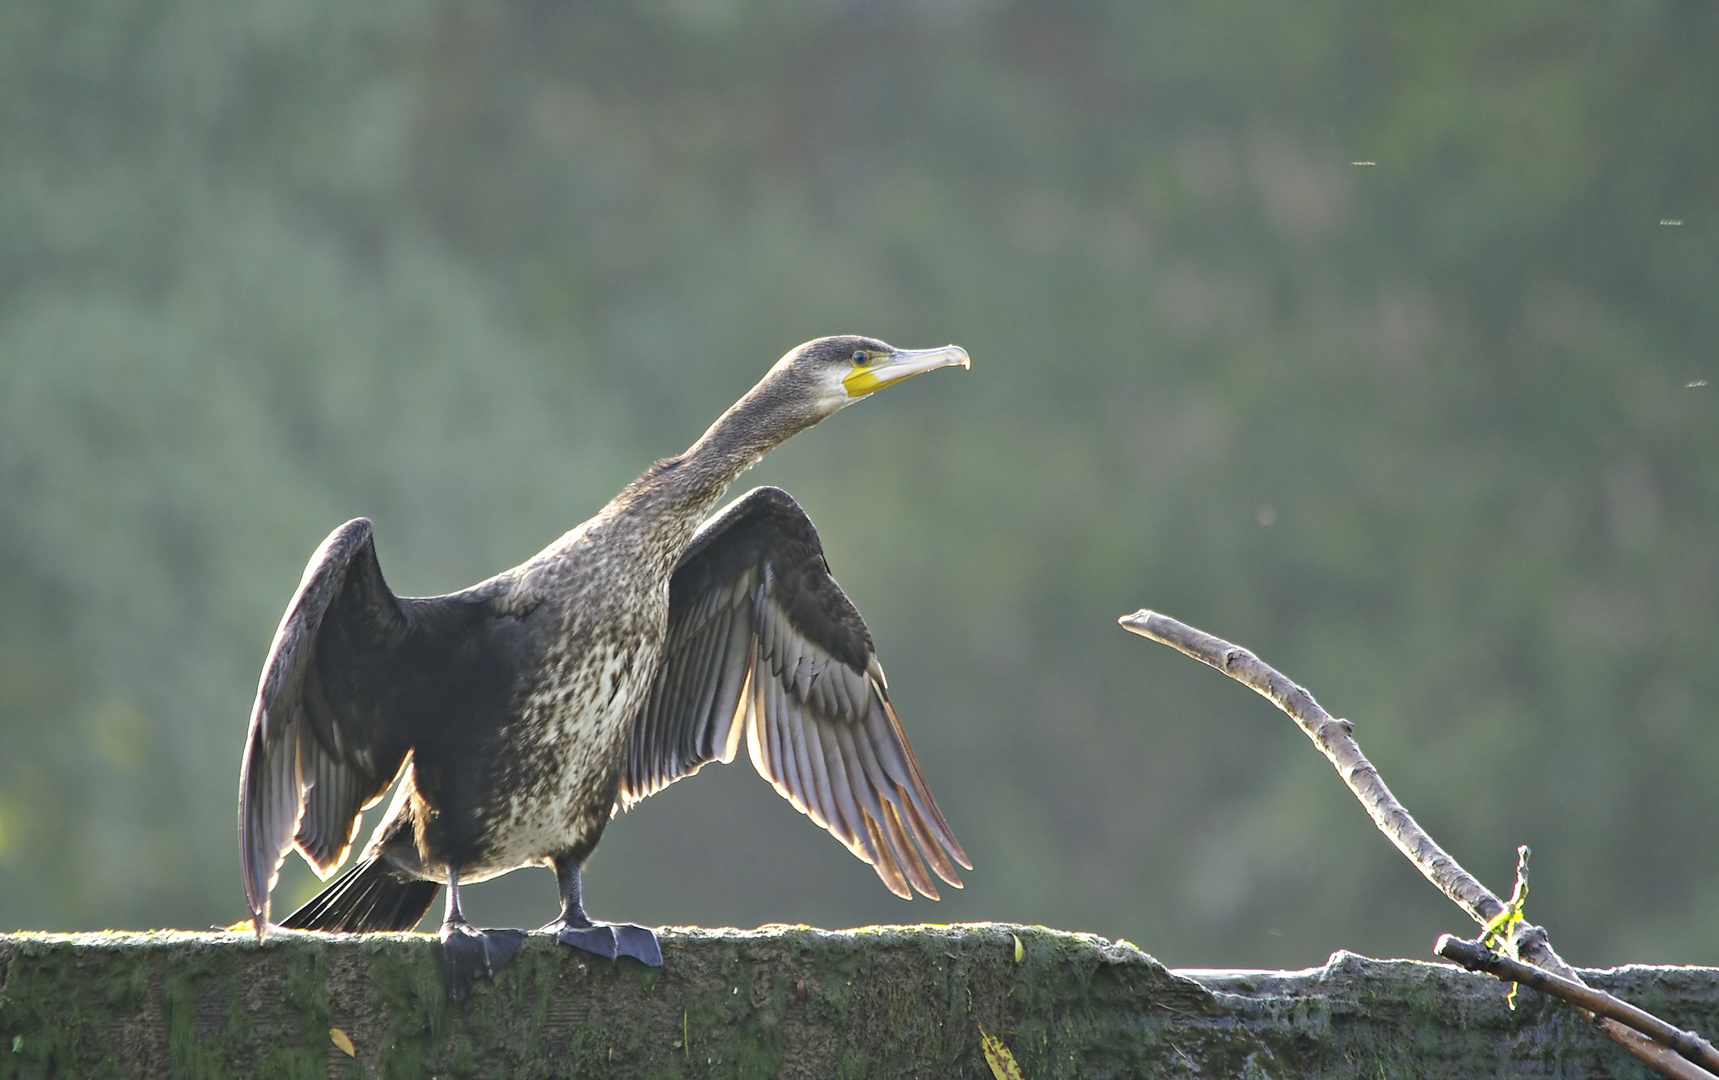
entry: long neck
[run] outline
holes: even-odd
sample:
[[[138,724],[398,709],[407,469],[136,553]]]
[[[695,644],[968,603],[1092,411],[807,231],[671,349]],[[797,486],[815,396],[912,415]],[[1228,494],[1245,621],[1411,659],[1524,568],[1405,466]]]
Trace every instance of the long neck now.
[[[779,383],[767,377],[720,417],[693,445],[680,455],[658,462],[611,500],[599,516],[617,524],[625,523],[660,535],[678,558],[680,550],[736,478],[761,460],[768,451],[817,421],[817,417],[793,406]]]

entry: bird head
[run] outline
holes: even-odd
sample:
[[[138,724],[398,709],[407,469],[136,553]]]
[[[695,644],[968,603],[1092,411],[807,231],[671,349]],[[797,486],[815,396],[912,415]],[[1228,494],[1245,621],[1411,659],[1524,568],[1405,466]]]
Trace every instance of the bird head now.
[[[816,339],[800,345],[780,359],[765,380],[792,387],[796,397],[812,405],[819,420],[886,387],[923,372],[950,365],[971,366],[967,352],[955,345],[923,350],[898,349],[879,340],[861,336],[847,335]]]
[[[848,335],[822,338],[807,342],[786,353],[744,397],[714,422],[689,453],[714,444],[739,455],[747,469],[784,440],[877,391],[925,371],[952,365],[971,366],[966,351],[953,345],[927,350],[899,350],[877,339]]]

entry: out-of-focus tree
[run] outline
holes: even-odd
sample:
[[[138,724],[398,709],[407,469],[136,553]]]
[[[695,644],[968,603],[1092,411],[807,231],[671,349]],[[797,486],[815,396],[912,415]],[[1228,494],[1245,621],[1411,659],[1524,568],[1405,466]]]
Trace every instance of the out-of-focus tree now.
[[[1575,961],[1719,960],[1719,816],[1707,780],[1719,762],[1719,394],[1719,272],[1719,10],[1699,2],[1386,8],[1357,4],[798,4],[687,0],[608,5],[475,2],[23,3],[0,15],[0,924],[63,927],[229,921],[239,909],[230,806],[246,711],[264,648],[307,555],[328,528],[359,512],[377,520],[384,569],[402,592],[452,589],[525,557],[658,455],[681,448],[782,350],[817,333],[860,331],[912,346],[958,341],[976,358],[971,374],[930,379],[795,441],[758,471],[798,494],[823,529],[832,567],[867,615],[927,775],[979,869],[941,907],[902,906],[741,766],[675,786],[616,823],[590,878],[594,911],[650,922],[1020,919],[1126,936],[1173,963],[1303,964],[1336,947],[1417,954],[1449,918],[1265,704],[1116,630],[1113,616],[1149,604],[1252,647],[1350,717],[1400,793],[1470,866],[1506,874],[1516,842],[1536,846],[1536,912]],[[548,918],[548,879],[518,874],[473,898],[497,922]]]

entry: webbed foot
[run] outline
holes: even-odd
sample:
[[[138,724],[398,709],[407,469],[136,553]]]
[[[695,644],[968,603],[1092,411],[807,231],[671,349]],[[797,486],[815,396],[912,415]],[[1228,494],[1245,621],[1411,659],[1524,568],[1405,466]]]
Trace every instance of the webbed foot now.
[[[660,946],[654,932],[645,927],[629,924],[590,923],[578,925],[559,919],[541,928],[540,932],[552,934],[563,945],[609,959],[625,956],[631,957],[648,966],[661,968],[663,961]]]
[[[449,1001],[463,1001],[479,979],[490,979],[511,961],[526,939],[526,932],[509,929],[478,930],[463,922],[443,924],[440,936],[443,947],[444,971]]]

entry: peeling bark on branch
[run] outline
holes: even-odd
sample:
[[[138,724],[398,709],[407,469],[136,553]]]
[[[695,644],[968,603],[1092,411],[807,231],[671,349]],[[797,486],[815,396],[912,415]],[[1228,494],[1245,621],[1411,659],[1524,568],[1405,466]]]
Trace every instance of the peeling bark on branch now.
[[[739,931],[666,931],[664,970],[596,961],[534,936],[511,967],[460,1007],[445,1001],[436,939],[413,934],[271,938],[263,947],[238,934],[0,935],[0,1080],[45,1077],[706,1077],[990,1077],[980,1049],[979,1025],[1002,1039],[1032,1080],[1149,1076],[1363,1077],[1421,1075],[1457,1078],[1506,1075],[1647,1076],[1645,1068],[1614,1053],[1598,1030],[1556,1005],[1533,997],[1508,1010],[1502,986],[1490,977],[1443,965],[1336,955],[1327,967],[1300,972],[1172,972],[1125,943],[1037,928],[989,925],[881,928],[831,933],[800,927]],[[1631,968],[1587,977],[1686,1028],[1719,1024],[1719,969]]]

